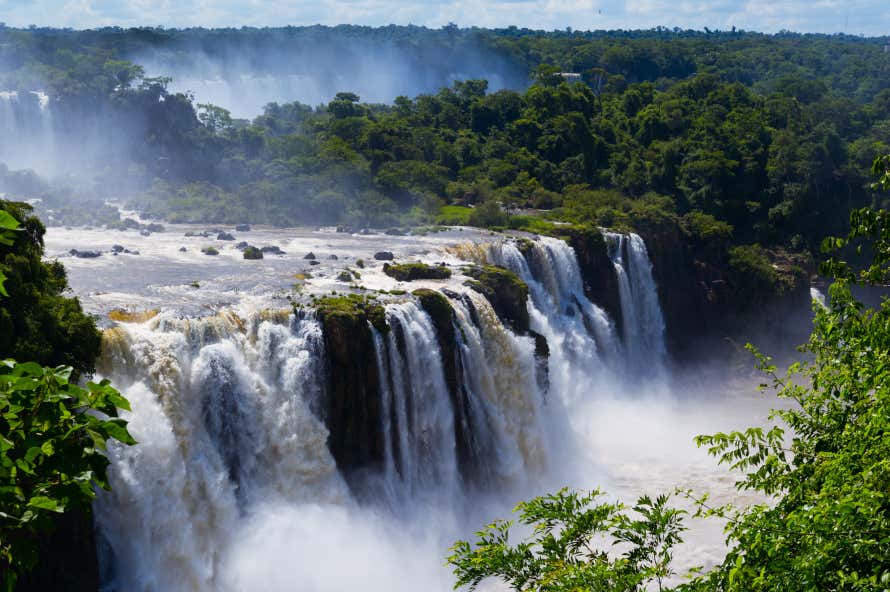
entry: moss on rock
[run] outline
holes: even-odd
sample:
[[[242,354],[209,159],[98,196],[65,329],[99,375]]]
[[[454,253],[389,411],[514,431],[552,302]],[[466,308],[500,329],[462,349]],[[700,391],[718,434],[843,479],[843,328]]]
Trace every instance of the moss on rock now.
[[[378,374],[374,340],[369,324],[381,330],[388,330],[383,307],[372,298],[358,295],[328,296],[315,301],[314,305],[323,328],[327,367],[327,395],[323,408],[323,416],[329,431],[328,446],[338,465],[350,483],[364,470],[380,466],[383,460],[383,441],[381,431],[381,405],[380,378]]]
[[[258,248],[253,246],[249,246],[244,249],[243,254],[243,258],[249,260],[259,260],[263,259],[263,252]]]
[[[451,270],[443,265],[438,265],[434,266],[419,262],[391,264],[387,263],[383,265],[383,272],[393,278],[399,281],[410,281],[422,279],[448,279],[451,275]]]
[[[530,323],[527,306],[528,288],[524,281],[514,273],[506,269],[494,266],[487,265],[470,267],[465,270],[466,275],[474,279],[466,282],[468,286],[486,296],[501,320],[517,333],[524,334],[528,332]]]

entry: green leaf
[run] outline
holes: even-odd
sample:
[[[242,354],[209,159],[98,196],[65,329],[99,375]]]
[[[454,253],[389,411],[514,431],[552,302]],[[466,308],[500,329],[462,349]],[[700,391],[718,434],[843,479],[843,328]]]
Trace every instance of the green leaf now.
[[[28,506],[39,509],[60,513],[64,512],[66,505],[64,502],[44,496],[35,496],[28,500]]]

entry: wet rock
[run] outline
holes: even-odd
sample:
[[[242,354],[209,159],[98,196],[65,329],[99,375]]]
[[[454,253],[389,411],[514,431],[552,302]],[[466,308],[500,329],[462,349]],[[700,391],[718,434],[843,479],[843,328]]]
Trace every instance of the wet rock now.
[[[143,228],[143,229],[140,230],[140,235],[146,237],[151,235],[152,233],[148,230]]]
[[[408,233],[404,230],[399,228],[389,228],[384,231],[384,234],[392,236],[404,236]]]
[[[119,253],[123,252],[125,249],[122,245],[116,244],[112,246],[111,251],[116,254]]]
[[[235,226],[235,231],[242,232],[247,232],[251,231],[251,228],[249,224],[239,224]]]
[[[303,259],[306,260],[313,260],[317,259],[316,255],[312,252],[310,252],[304,256]]]
[[[187,252],[187,248],[184,246],[183,246],[179,248],[179,252]]]
[[[140,255],[140,252],[137,250],[132,250],[126,249],[123,251],[125,254],[136,255]]]
[[[385,263],[383,267],[383,272],[387,275],[399,281],[412,281],[420,279],[448,279],[451,275],[451,270],[447,267],[443,265],[432,266],[419,262],[411,262],[407,263],[393,264]]]
[[[530,320],[527,307],[528,289],[527,285],[514,273],[505,269],[493,266],[476,266],[466,270],[466,275],[474,279],[467,282],[468,286],[485,295],[502,321],[513,329],[515,333],[526,334],[529,329]]]
[[[201,252],[207,255],[211,256],[215,256],[219,255],[219,251],[216,248],[212,247],[205,247],[201,249]]]
[[[332,254],[327,258],[330,260],[338,260],[339,258],[336,254]]]
[[[234,241],[235,237],[231,234],[223,231],[223,232],[218,233],[216,238],[217,240],[228,241]]]
[[[71,249],[68,254],[78,258],[97,258],[101,256],[101,252],[97,251],[80,251],[76,249]]]
[[[450,289],[446,288],[441,288],[441,292],[449,298],[454,299],[460,299],[461,295],[458,293]]]
[[[262,253],[267,254],[283,255],[286,253],[277,246],[272,246],[264,246],[260,249]]]
[[[374,343],[371,326],[383,333],[388,331],[383,307],[375,301],[354,296],[333,296],[321,299],[314,304],[318,317],[323,326],[326,360],[327,395],[324,399],[320,416],[324,417],[329,431],[328,446],[339,467],[349,482],[354,475],[370,466],[378,466],[383,462],[385,445],[380,428],[382,407]]]
[[[235,248],[242,251],[246,249],[250,246],[246,241],[241,241],[235,245]]]
[[[320,261],[316,260],[311,260],[310,259],[309,264],[313,266],[320,265]]]
[[[394,260],[394,253],[387,251],[379,251],[374,254],[374,259],[380,261],[390,261]]]
[[[256,260],[263,259],[263,254],[261,250],[253,246],[249,246],[244,249],[243,254],[243,258],[249,260]]]
[[[143,226],[143,229],[148,231],[152,233],[157,233],[166,231],[163,225],[155,223],[151,223]]]

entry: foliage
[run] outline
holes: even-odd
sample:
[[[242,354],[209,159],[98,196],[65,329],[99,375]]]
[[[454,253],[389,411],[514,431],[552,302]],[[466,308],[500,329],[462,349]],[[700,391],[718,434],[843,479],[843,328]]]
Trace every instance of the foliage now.
[[[760,293],[771,293],[779,282],[779,276],[764,248],[759,245],[754,245],[742,245],[734,247],[729,251],[729,266],[732,278],[743,293],[749,296]]]
[[[0,356],[34,361],[43,365],[68,365],[73,367],[76,374],[91,373],[101,345],[101,337],[92,318],[84,314],[77,299],[63,296],[68,287],[64,268],[59,262],[42,262],[44,226],[34,217],[29,215],[30,207],[24,204],[0,201],[0,219],[6,227],[16,226],[15,231],[7,228],[0,239],[0,271],[7,279],[5,290],[8,297],[0,299]]]
[[[254,246],[249,246],[244,249],[243,254],[243,259],[256,260],[263,259],[263,255],[262,251],[258,248]]]
[[[16,576],[36,566],[40,536],[52,529],[55,516],[64,512],[89,511],[96,487],[108,488],[107,472],[108,460],[104,453],[109,440],[130,444],[136,443],[127,430],[125,421],[118,417],[118,409],[130,410],[128,402],[105,381],[82,388],[71,382],[73,370],[69,367],[44,368],[34,363],[18,363],[8,360],[0,363],[0,501],[0,571],[10,575],[4,583],[9,591],[14,588]]]
[[[235,29],[219,31],[154,29],[71,31],[0,29],[0,44],[17,57],[0,75],[4,87],[25,89],[34,80],[48,80],[57,121],[74,120],[121,131],[98,158],[96,191],[127,195],[142,212],[176,221],[387,226],[433,222],[547,230],[540,217],[510,216],[515,208],[552,210],[547,218],[628,229],[684,223],[708,260],[726,260],[728,247],[747,244],[815,250],[824,235],[841,233],[849,211],[887,197],[881,183],[869,188],[869,166],[890,144],[890,80],[880,40],[837,36],[670,30],[587,32],[398,27],[376,29],[346,26],[333,28]],[[485,80],[467,80],[415,98],[397,97],[392,105],[364,104],[357,94],[342,88],[327,105],[269,104],[253,121],[235,120],[222,109],[167,90],[169,79],[150,79],[125,57],[155,55],[164,63],[191,59],[189,47],[201,46],[211,59],[229,55],[234,47],[270,76],[294,74],[292,62],[261,59],[271,39],[277,48],[338,47],[350,55],[360,43],[366,48],[404,42],[406,60],[427,72],[455,71],[448,63],[485,63],[485,72],[504,73],[512,89],[533,82],[525,91],[490,91]],[[1,175],[7,191],[23,189],[49,200],[65,191],[16,173]],[[557,72],[580,72],[583,82],[568,84]],[[322,78],[333,75],[320,63],[303,65]],[[115,167],[127,172],[110,182]],[[341,58],[336,71],[351,67]],[[119,149],[129,139],[133,149]]]
[[[4,210],[0,210],[0,245],[8,247],[14,245],[15,232],[20,226],[19,222],[10,214]],[[8,296],[4,286],[6,276],[3,272],[3,268],[0,266],[0,296]]]
[[[769,384],[788,405],[772,412],[773,423],[768,429],[752,428],[742,432],[722,433],[697,438],[720,462],[745,473],[736,486],[769,495],[773,502],[740,508],[729,505],[713,509],[700,499],[700,514],[726,517],[729,550],[721,566],[694,581],[695,590],[885,590],[890,579],[890,463],[890,300],[885,298],[878,308],[866,309],[852,297],[851,282],[885,278],[890,245],[879,238],[890,232],[884,212],[855,212],[849,240],[872,238],[876,262],[857,276],[849,272],[849,267],[834,261],[825,268],[840,271],[830,290],[830,307],[814,306],[816,316],[810,341],[801,349],[809,357],[780,375],[767,357],[754,350],[761,368],[770,378]]]
[[[685,528],[682,523],[683,511],[668,507],[668,496],[641,497],[629,513],[622,504],[601,502],[602,492],[581,493],[561,489],[558,493],[535,498],[517,505],[518,521],[530,534],[515,544],[514,521],[495,521],[476,534],[475,542],[459,541],[452,547],[448,561],[457,576],[456,588],[465,585],[474,591],[486,578],[496,578],[508,584],[512,590],[527,592],[567,592],[579,590],[626,592],[645,590],[648,583],[655,582],[661,590],[663,579],[671,574],[670,565],[672,549],[680,540],[680,535]],[[609,552],[609,541],[623,552],[619,554]]]

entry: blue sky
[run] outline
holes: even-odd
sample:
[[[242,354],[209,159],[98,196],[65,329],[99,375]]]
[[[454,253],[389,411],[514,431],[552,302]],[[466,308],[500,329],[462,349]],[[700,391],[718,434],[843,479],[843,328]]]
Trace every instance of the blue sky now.
[[[806,32],[841,32],[870,35],[890,35],[890,0],[542,0],[407,0],[59,0],[0,0],[0,21],[12,26],[42,25],[81,28],[109,25],[213,26],[338,24],[343,23],[377,25],[410,23],[435,27],[451,22],[464,26],[475,25],[492,27],[512,25],[549,29],[647,28],[660,25],[700,29],[704,27],[727,29],[732,27],[769,32],[785,29]]]

